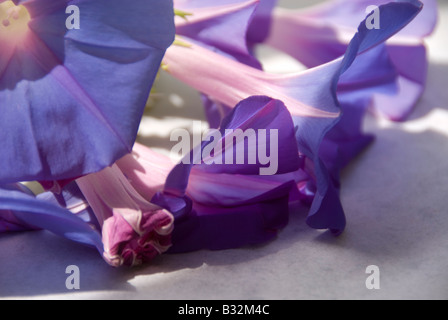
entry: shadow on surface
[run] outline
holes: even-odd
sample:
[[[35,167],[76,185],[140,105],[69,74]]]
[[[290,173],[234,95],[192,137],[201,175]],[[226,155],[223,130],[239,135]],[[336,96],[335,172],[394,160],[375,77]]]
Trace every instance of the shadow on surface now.
[[[429,115],[436,110],[448,119],[448,93],[444,87],[448,82],[448,65],[431,64],[427,88],[410,119],[402,123],[391,123],[385,128],[373,124],[373,132],[377,137],[375,143],[345,169],[343,176],[342,194],[349,224],[342,244],[376,258],[391,258],[400,259],[409,255],[420,247],[424,250],[433,244],[436,251],[441,240],[447,238],[445,231],[448,226],[448,218],[446,193],[448,165],[446,158],[448,154],[448,127],[440,131],[439,119]],[[322,236],[318,240],[327,243],[333,243],[328,237]]]
[[[58,295],[63,298],[65,294],[85,293],[90,292],[118,292],[131,295],[137,291],[129,281],[137,277],[160,274],[165,274],[186,269],[196,269],[204,265],[217,266],[228,266],[247,262],[266,257],[295,243],[312,231],[305,232],[304,215],[296,214],[292,218],[291,225],[282,232],[277,240],[261,245],[230,250],[214,251],[201,251],[179,254],[167,254],[157,257],[150,264],[132,268],[125,267],[115,268],[108,266],[94,249],[80,245],[58,237],[46,231],[0,234],[0,252],[3,258],[0,267],[0,297],[9,298],[32,298],[33,296]],[[76,265],[80,271],[80,290],[70,290],[66,288],[66,281],[70,274],[66,274],[66,268],[71,265]]]
[[[29,232],[0,235],[0,251],[2,258],[0,266],[0,297],[29,297],[61,293],[75,293],[66,288],[66,280],[69,275],[65,273],[67,266],[74,265],[78,266],[80,270],[80,282],[82,291],[95,290],[133,290],[126,282],[132,275],[124,269],[114,269],[108,266],[102,259],[96,249],[89,248],[58,237],[46,231]]]
[[[430,63],[428,70],[428,76],[425,91],[417,106],[406,122],[421,118],[425,116],[430,112],[435,109],[448,109],[448,92],[446,89],[446,85],[448,85],[448,65],[444,64],[436,63]]]

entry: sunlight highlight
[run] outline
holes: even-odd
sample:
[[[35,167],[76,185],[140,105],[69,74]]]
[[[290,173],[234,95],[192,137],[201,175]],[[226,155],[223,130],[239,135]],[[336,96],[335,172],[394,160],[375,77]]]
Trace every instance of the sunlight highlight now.
[[[12,46],[19,44],[25,39],[27,34],[29,30],[28,24],[31,19],[31,17],[27,9],[23,5],[17,6],[11,1],[6,1],[0,4],[0,42],[8,44]]]

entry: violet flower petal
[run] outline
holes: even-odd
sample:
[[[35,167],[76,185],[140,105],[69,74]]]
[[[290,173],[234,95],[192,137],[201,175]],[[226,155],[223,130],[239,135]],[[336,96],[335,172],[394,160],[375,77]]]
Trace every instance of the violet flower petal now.
[[[99,223],[91,207],[83,195],[77,184],[73,181],[62,188],[59,193],[49,192],[45,192],[38,195],[37,196],[38,199],[44,201],[60,206],[68,210],[73,214],[80,218],[90,226],[91,228],[100,232],[101,228]]]
[[[294,184],[293,180],[253,199],[250,204],[227,206],[218,206],[204,205],[197,201],[193,206],[193,210],[188,215],[176,220],[173,235],[173,245],[168,252],[172,253],[188,252],[201,249],[220,250],[264,243],[275,239],[279,231],[285,227],[289,220],[289,194]],[[236,179],[241,177],[233,177]]]
[[[84,222],[81,218],[72,213],[68,210],[58,205],[17,189],[11,188],[0,188],[0,213],[6,211],[10,211],[17,220],[24,226],[30,226],[31,229],[42,229],[47,230],[55,234],[76,242],[97,248],[100,253],[104,250],[99,232],[91,227],[88,223]]]
[[[263,43],[268,37],[270,33],[272,14],[272,12],[277,4],[277,0],[261,0],[257,8],[249,27],[247,34],[247,40],[249,47],[253,49],[256,44]]]
[[[304,10],[277,10],[274,15],[271,36],[266,42],[271,45],[290,54],[308,67],[313,67],[331,61],[344,53],[359,21],[364,17],[366,8],[372,5],[380,6],[391,2],[387,0],[340,0],[332,1]],[[380,89],[380,84],[376,82],[375,87],[352,88],[352,94],[356,95],[361,94],[372,98],[361,105],[365,108],[371,106],[374,111],[380,115],[396,121],[404,120],[410,113],[422,93],[426,82],[427,66],[427,59],[423,38],[431,34],[435,27],[437,19],[437,2],[433,0],[425,0],[422,12],[407,26],[387,42],[387,47],[382,54],[390,60],[390,72],[395,73],[395,77],[382,84],[386,87],[393,83],[396,87],[394,94],[382,94],[381,90],[374,93],[374,89]],[[356,82],[357,78],[348,78],[347,74],[341,79],[340,84]],[[369,72],[375,72],[379,66],[369,63]],[[416,1],[395,1],[404,4],[414,5]],[[352,68],[368,60],[357,59]],[[409,68],[409,61],[412,61],[413,68]],[[381,24],[385,23],[385,19],[381,19]],[[295,32],[298,28],[304,32]]]
[[[148,95],[165,50],[171,43],[174,37],[173,6],[171,0],[137,0],[124,10],[122,0],[71,1],[61,0],[35,0],[16,2],[25,5],[31,16],[26,40],[13,51],[4,51],[0,60],[0,104],[3,110],[0,119],[2,148],[0,181],[53,180],[68,179],[99,170],[109,165],[131,150]],[[82,24],[79,30],[66,30],[65,22],[67,18],[65,11],[68,4],[76,4],[81,11]]]
[[[260,1],[236,0],[219,0],[212,3],[208,0],[176,0],[175,6],[192,15],[185,20],[178,17],[176,21],[176,33],[195,41],[198,45],[203,45],[228,56],[240,62],[258,69],[262,69],[262,65],[255,57],[252,52],[254,42],[260,42],[266,38],[269,27],[270,13],[275,1],[269,0]],[[230,108],[215,100],[210,96],[203,93],[202,97],[207,118],[211,128],[218,128],[222,119]]]
[[[269,75],[261,71],[244,65],[226,57],[215,53],[211,50],[191,43],[188,48],[173,46],[168,49],[165,59],[170,73],[198,90],[211,96],[225,105],[231,106],[251,95],[267,95],[284,102],[292,115],[297,129],[296,136],[300,151],[312,162],[312,172],[308,172],[313,179],[304,194],[315,194],[307,221],[310,226],[320,229],[330,229],[337,235],[345,229],[345,217],[338,196],[338,183],[333,179],[320,156],[321,143],[325,136],[340,120],[340,108],[336,93],[340,78],[352,65],[360,55],[381,44],[402,29],[417,16],[422,7],[419,1],[386,4],[379,9],[383,23],[381,30],[368,30],[365,20],[361,23],[357,33],[353,38],[344,57],[302,73],[291,75]],[[185,167],[176,168],[180,177],[189,173]],[[226,69],[221,72],[215,66],[226,65]],[[194,77],[188,76],[194,72],[201,76]]]
[[[176,34],[187,37],[197,42],[214,48],[233,57],[238,61],[257,68],[262,68],[257,59],[253,57],[249,50],[246,37],[251,20],[254,15],[259,3],[258,0],[221,0],[215,1],[211,4],[209,0],[197,0],[195,1],[175,1],[175,7],[192,14],[185,20],[179,17],[176,19]]]
[[[260,165],[237,165],[229,166],[217,164],[195,163],[186,164],[181,163],[172,170],[166,181],[164,192],[156,194],[152,201],[170,210],[175,216],[175,226],[173,234],[173,246],[169,252],[182,252],[201,249],[222,249],[263,242],[271,240],[288,221],[290,192],[295,184],[294,174],[300,167],[300,163],[294,129],[290,114],[282,103],[267,97],[255,96],[242,101],[222,122],[220,130],[222,134],[227,129],[275,129],[279,131],[279,158],[284,158],[279,163],[277,176],[258,176]],[[198,150],[204,150],[208,143],[204,142]],[[195,158],[196,149],[190,155]],[[221,154],[232,150],[223,150]]]
[[[295,122],[300,130],[297,136],[299,143],[299,149],[304,152],[306,156],[314,161],[315,171],[316,193],[306,222],[312,227],[318,229],[330,229],[334,234],[339,234],[344,230],[346,222],[342,207],[338,194],[338,183],[333,180],[327,168],[320,157],[321,152],[321,142],[328,131],[335,126],[336,121],[332,120],[323,121],[318,119],[298,117],[294,117]],[[349,45],[339,70],[335,75],[333,79],[333,91],[335,101],[336,99],[336,91],[339,80],[342,74],[347,71],[359,55],[373,48],[382,43],[402,29],[415,18],[422,8],[422,4],[417,1],[402,3],[391,3],[380,7],[380,16],[383,23],[381,30],[368,29],[365,20],[359,25],[357,34],[353,38]],[[315,132],[316,128],[320,128],[319,132]]]
[[[247,129],[257,130],[262,129],[268,132],[275,129],[278,133],[278,161],[277,174],[287,173],[297,171],[300,166],[294,127],[289,113],[282,102],[277,100],[262,96],[254,96],[240,102],[222,122],[219,131],[222,138],[217,144],[219,152],[213,156],[216,158],[221,158],[221,164],[212,163],[210,164],[205,163],[208,159],[200,159],[203,160],[196,165],[194,161],[198,154],[203,155],[203,149],[211,143],[207,141],[202,143],[198,150],[194,150],[184,158],[189,158],[188,163],[180,163],[173,169],[167,179],[165,186],[165,190],[169,193],[184,195],[188,185],[190,171],[194,168],[203,172],[216,173],[255,175],[260,175],[260,168],[265,167],[259,161],[257,156],[255,164],[250,164],[246,161],[242,164],[235,163],[231,164],[226,164],[226,153],[234,155],[238,153],[238,143],[233,143],[227,144],[222,140],[226,140],[226,130],[231,130],[233,133],[240,129],[243,134]],[[247,160],[250,152],[256,152],[259,148],[244,148],[245,158]],[[271,142],[269,133],[266,138],[266,145],[269,146]],[[268,147],[267,154],[272,152]],[[244,143],[245,139],[240,142]]]

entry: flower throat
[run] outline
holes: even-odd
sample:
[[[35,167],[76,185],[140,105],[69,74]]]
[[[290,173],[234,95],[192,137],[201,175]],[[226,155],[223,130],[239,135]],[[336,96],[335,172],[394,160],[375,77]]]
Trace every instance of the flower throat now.
[[[0,42],[8,44],[17,44],[23,41],[29,29],[28,24],[31,19],[31,17],[27,9],[23,5],[17,6],[11,1],[6,1],[0,4]]]

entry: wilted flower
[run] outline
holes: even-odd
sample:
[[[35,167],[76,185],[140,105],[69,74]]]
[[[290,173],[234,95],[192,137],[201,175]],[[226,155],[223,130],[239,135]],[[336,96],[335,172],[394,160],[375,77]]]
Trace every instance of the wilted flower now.
[[[167,250],[171,245],[171,235],[173,224],[173,216],[165,210],[144,200],[133,188],[116,165],[97,173],[88,175],[65,186],[60,195],[49,192],[42,193],[37,196],[21,184],[7,185],[0,188],[0,233],[13,231],[46,230],[73,241],[96,248],[109,264],[116,267],[123,265],[137,265],[148,261]]]
[[[361,22],[343,57],[297,74],[277,75],[269,74],[239,62],[236,58],[222,52],[209,44],[191,40],[186,37],[182,38],[183,46],[171,46],[167,51],[164,61],[170,74],[210,97],[225,106],[229,107],[237,105],[239,101],[254,95],[264,95],[283,101],[293,117],[296,128],[296,137],[300,153],[312,162],[308,167],[311,179],[305,193],[314,193],[313,201],[307,221],[310,226],[320,229],[330,229],[338,235],[345,227],[345,217],[338,195],[339,183],[337,178],[326,164],[335,160],[331,157],[323,159],[321,148],[324,137],[340,121],[341,111],[337,95],[337,88],[341,78],[358,59],[365,59],[372,49],[380,45],[405,26],[420,12],[422,6],[420,2],[388,4],[380,7],[380,13],[383,23],[381,30],[372,30],[367,27],[366,20]],[[349,145],[347,153],[353,152],[361,146],[355,143]],[[237,43],[246,43],[246,37],[228,40]],[[352,125],[357,129],[361,123],[358,121]],[[337,172],[339,164],[334,164]],[[386,18],[394,15],[394,19]],[[226,39],[223,33],[221,38]]]
[[[123,265],[134,266],[151,260],[156,256],[166,251],[171,245],[171,235],[174,218],[169,212],[147,201],[138,194],[117,166],[113,165],[99,172],[75,180],[93,211],[100,225],[104,249],[103,256],[107,262],[113,266],[119,266]]]
[[[169,252],[182,252],[203,249],[223,249],[264,242],[273,239],[289,220],[289,203],[297,182],[306,176],[301,169],[304,161],[299,157],[292,118],[282,102],[266,97],[259,96],[249,98],[241,102],[223,121],[219,131],[212,130],[200,146],[187,155],[185,159],[197,159],[199,155],[203,156],[200,161],[182,162],[175,166],[168,158],[156,153],[145,147],[137,144],[132,156],[126,156],[117,164],[143,197],[173,212],[175,219],[175,226],[173,232],[173,245]],[[259,175],[260,170],[264,165],[258,161],[226,164],[224,160],[237,155],[246,160],[254,158],[261,148],[272,157],[276,152],[278,157],[277,173],[272,175]],[[265,138],[260,139],[259,128],[268,133]],[[156,176],[166,183],[162,186],[154,180]]]

